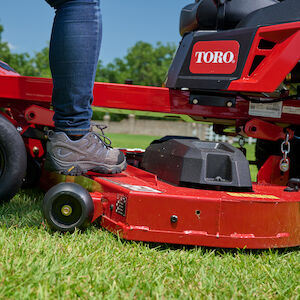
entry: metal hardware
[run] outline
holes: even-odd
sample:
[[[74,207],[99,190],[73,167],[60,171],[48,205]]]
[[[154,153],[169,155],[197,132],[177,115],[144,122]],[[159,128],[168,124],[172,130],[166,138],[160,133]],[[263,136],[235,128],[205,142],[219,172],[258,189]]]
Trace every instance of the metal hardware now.
[[[69,205],[64,205],[61,209],[61,213],[65,216],[70,216],[72,213],[72,207]]]
[[[283,191],[287,192],[298,192],[300,187],[300,178],[291,178],[288,183],[288,187]]]
[[[176,215],[172,215],[170,219],[171,223],[177,223],[178,221],[178,217]]]
[[[283,172],[287,172],[289,170],[290,166],[290,162],[288,158],[288,154],[290,153],[290,146],[289,137],[289,133],[287,132],[284,140],[281,145],[281,151],[283,155],[283,157],[280,162],[279,166],[281,171]]]
[[[121,197],[121,199],[119,199],[116,203],[116,207],[115,211],[120,215],[125,217],[126,216],[126,212],[127,198],[125,197]]]
[[[239,147],[240,145],[239,149],[246,157],[247,151],[248,150],[244,147],[246,142],[244,137],[242,136],[240,136],[239,141]]]

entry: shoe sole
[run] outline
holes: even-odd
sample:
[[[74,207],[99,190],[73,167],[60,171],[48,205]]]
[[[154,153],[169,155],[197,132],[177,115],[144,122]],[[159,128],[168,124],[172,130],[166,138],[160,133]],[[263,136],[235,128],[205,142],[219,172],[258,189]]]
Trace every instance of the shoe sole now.
[[[117,165],[100,164],[96,165],[92,168],[84,169],[80,167],[80,163],[76,163],[72,164],[70,163],[62,166],[62,163],[59,163],[48,157],[46,157],[44,168],[49,171],[53,171],[63,175],[74,176],[79,176],[85,174],[90,171],[102,174],[116,174],[120,173],[126,169],[127,165],[127,163],[125,159],[121,164]],[[81,162],[82,164],[86,163],[90,163],[88,162]]]

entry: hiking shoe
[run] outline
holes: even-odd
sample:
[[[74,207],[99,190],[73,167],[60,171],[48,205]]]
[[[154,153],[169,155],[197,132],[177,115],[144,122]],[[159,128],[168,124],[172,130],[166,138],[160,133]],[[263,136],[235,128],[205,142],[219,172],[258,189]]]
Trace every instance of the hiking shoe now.
[[[106,174],[114,174],[119,173],[126,169],[127,164],[124,154],[118,150],[110,147],[110,140],[103,135],[97,134],[94,132],[90,132],[86,134],[81,138],[77,140],[72,140],[63,132],[58,132],[50,131],[48,135],[47,150],[46,158],[44,166],[46,170],[57,172],[61,174],[75,176],[81,175],[89,171]]]

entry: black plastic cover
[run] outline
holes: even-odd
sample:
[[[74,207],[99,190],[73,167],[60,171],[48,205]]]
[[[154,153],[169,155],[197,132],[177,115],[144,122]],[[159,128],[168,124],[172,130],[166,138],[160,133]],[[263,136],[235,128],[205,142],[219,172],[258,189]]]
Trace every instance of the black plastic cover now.
[[[186,33],[197,30],[215,30],[217,25],[217,7],[213,0],[199,0],[198,2],[190,4],[184,7],[181,12],[180,21],[180,33],[182,36]],[[225,14],[224,25],[221,29],[232,29],[236,27],[238,23],[242,21],[246,17],[250,14],[256,11],[269,6],[279,3],[277,0],[231,0],[226,3],[225,10]]]
[[[197,30],[201,29],[202,30],[214,30],[216,27],[216,21],[217,11],[216,6],[212,0],[201,0],[196,3],[189,4],[182,9],[180,19],[180,24],[179,29],[182,36],[186,33]]]
[[[286,0],[282,2],[259,10],[254,12],[249,15],[245,19],[241,21],[238,27],[243,27],[266,26],[276,24],[295,22],[300,21],[300,0]]]
[[[236,191],[244,190],[251,191],[252,187],[249,164],[242,152],[229,144],[222,142],[211,142],[201,141],[196,138],[166,137],[162,139],[154,141],[146,150],[142,162],[142,168],[157,175],[160,179],[176,185],[213,189],[222,189]]]
[[[254,38],[257,31],[257,27],[251,28],[242,28],[216,32],[195,31],[185,35],[182,40],[169,70],[166,82],[166,87],[175,89],[186,88],[197,91],[209,90],[213,90],[217,91],[222,90],[226,90],[232,81],[240,78],[243,70]],[[240,48],[237,67],[235,72],[232,74],[195,74],[190,72],[190,64],[193,48],[196,43],[200,41],[220,41],[233,40],[239,42]]]
[[[231,0],[227,2],[226,7],[225,16],[224,29],[231,29],[236,27],[239,22],[246,18],[249,14],[254,13],[259,10],[267,7],[274,6],[274,5],[280,3],[276,0]]]

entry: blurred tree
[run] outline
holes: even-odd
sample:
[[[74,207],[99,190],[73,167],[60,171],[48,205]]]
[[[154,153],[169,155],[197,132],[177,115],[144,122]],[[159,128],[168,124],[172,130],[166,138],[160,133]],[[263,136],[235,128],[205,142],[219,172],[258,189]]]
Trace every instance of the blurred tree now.
[[[100,62],[97,69],[96,81],[120,83],[124,83],[128,79],[132,80],[134,84],[152,86],[161,86],[165,79],[167,72],[172,60],[176,48],[174,44],[169,44],[164,45],[159,42],[154,46],[146,42],[138,41],[133,47],[129,49],[124,59],[117,58],[111,63],[104,67]]]
[[[21,54],[12,53],[9,46],[9,43],[2,41],[3,26],[0,24],[0,59],[8,64],[19,73],[22,75],[27,76],[52,77],[51,76],[49,65],[48,58],[49,47],[46,47],[39,52],[36,52],[33,58],[27,53],[19,53]]]
[[[18,72],[23,75],[33,75],[35,71],[32,60],[29,55],[29,54],[25,53],[19,54],[15,54],[11,53],[9,45],[7,42],[2,41],[2,37],[3,27],[4,26],[0,25],[0,59],[8,64]]]
[[[35,68],[35,72],[34,76],[44,77],[51,78],[51,73],[49,65],[49,47],[46,47],[41,50],[42,51],[36,52],[35,51],[35,55],[32,60]]]
[[[134,84],[152,86],[161,86],[165,79],[169,67],[176,49],[175,45],[170,43],[163,45],[160,41],[154,46],[146,42],[138,41],[133,47],[128,50],[127,55],[123,58],[116,58],[113,62],[104,66],[100,60],[98,64],[96,76],[96,81],[118,83],[123,83],[128,79],[132,80]],[[32,57],[27,53],[16,54],[11,52],[9,45],[7,42],[2,41],[3,26],[0,24],[0,60],[4,61],[22,75],[44,77],[51,77],[48,58],[49,48],[48,46],[38,52]]]
[[[132,48],[128,49],[127,54],[124,58],[117,58],[111,63],[104,66],[100,60],[97,67],[96,81],[118,83],[124,83],[127,79],[132,80],[134,84],[150,86],[161,86],[165,79],[167,72],[172,60],[176,48],[174,44],[169,44],[164,45],[159,42],[154,46],[146,42],[138,41]],[[49,46],[44,48],[32,57],[27,53],[19,53],[21,54],[12,53],[8,42],[2,41],[3,26],[0,24],[0,59],[8,64],[22,75],[26,76],[51,77],[49,65]],[[105,113],[95,109],[93,119],[102,119]],[[119,121],[127,116],[120,114],[111,114],[111,120]]]

